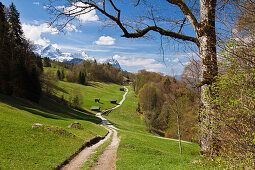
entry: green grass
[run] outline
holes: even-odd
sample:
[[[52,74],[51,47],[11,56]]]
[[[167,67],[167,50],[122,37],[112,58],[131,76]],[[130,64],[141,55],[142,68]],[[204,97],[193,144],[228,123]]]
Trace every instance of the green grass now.
[[[89,111],[92,105],[93,106],[100,106],[102,111],[103,110],[108,109],[113,107],[117,105],[116,104],[112,104],[111,105],[110,100],[114,99],[117,100],[117,103],[121,100],[124,93],[124,92],[118,89],[123,86],[117,85],[118,84],[109,83],[89,82],[89,85],[87,86],[74,83],[71,83],[62,81],[58,81],[57,85],[63,90],[61,90],[57,91],[57,95],[58,97],[62,97],[63,96],[66,100],[70,101],[70,97],[73,98],[78,95],[80,102],[80,107],[84,109]],[[100,103],[95,103],[94,99],[96,98],[100,98]],[[96,112],[91,111],[91,112],[96,113]]]
[[[100,122],[100,119],[66,107],[58,104],[46,97],[42,97],[40,104],[36,104],[20,99],[2,95],[0,95],[0,154],[0,169],[51,169],[55,168],[74,153],[85,143],[95,136],[104,136],[107,132],[104,128],[97,125],[96,123]],[[82,125],[82,129],[67,128],[67,126],[76,121]],[[40,123],[46,126],[33,128],[31,126],[35,123]]]
[[[117,169],[158,169],[195,169],[200,167],[193,163],[200,159],[199,152],[200,148],[197,144],[193,143],[182,143],[183,147],[183,154],[180,156],[179,151],[178,142],[169,140],[156,138],[152,135],[145,131],[145,126],[142,119],[136,112],[137,103],[137,99],[135,98],[133,90],[129,88],[129,92],[126,100],[121,107],[113,111],[107,116],[104,116],[108,119],[119,129],[119,134],[121,141],[118,149],[117,158]]]
[[[88,85],[83,85],[75,83],[72,83],[64,81],[57,81],[56,84],[57,88],[55,90],[56,95],[61,98],[63,97],[65,100],[69,101],[75,97],[79,97],[79,103],[81,108],[90,112],[95,113],[97,112],[91,111],[90,110],[91,106],[97,106],[101,107],[100,111],[114,107],[116,104],[112,104],[111,105],[110,100],[117,100],[117,103],[121,100],[124,93],[124,92],[119,90],[119,88],[124,86],[111,83],[89,82],[88,81]],[[44,67],[44,70],[47,71],[52,72],[55,76],[58,69],[57,67]],[[100,98],[100,103],[95,103],[94,99],[96,98]],[[65,69],[65,75],[69,71]]]
[[[95,150],[95,153],[90,156],[89,160],[85,163],[81,169],[84,170],[86,170],[90,168],[91,167],[92,167],[97,163],[99,156],[103,154],[104,150],[111,144],[112,140],[113,133],[107,141],[106,141]]]

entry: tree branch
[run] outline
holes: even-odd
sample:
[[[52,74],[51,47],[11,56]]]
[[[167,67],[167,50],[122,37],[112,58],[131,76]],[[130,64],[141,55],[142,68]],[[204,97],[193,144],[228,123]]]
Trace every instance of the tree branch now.
[[[132,28],[136,31],[133,33],[131,33],[124,27],[127,26],[127,25],[121,22],[120,19],[120,12],[121,12],[115,5],[112,1],[113,0],[109,0],[110,3],[114,9],[118,12],[117,17],[112,15],[105,10],[105,7],[103,3],[103,8],[99,7],[96,3],[93,3],[93,1],[81,1],[83,0],[79,1],[82,2],[84,5],[88,5],[85,7],[81,7],[83,10],[69,14],[71,16],[76,16],[80,14],[85,11],[85,9],[92,8],[97,10],[110,19],[117,24],[122,31],[123,31],[124,35],[122,35],[122,37],[131,38],[137,38],[142,37],[150,31],[154,31],[157,32],[162,35],[167,36],[174,38],[179,39],[186,41],[190,41],[196,43],[199,47],[199,42],[197,38],[185,35],[171,31],[163,29],[155,25],[153,26],[148,26],[145,28],[141,30],[136,29]],[[171,1],[178,2],[181,0],[168,0]]]
[[[180,8],[183,13],[187,18],[196,32],[196,34],[199,28],[199,24],[196,18],[189,8],[185,3],[183,0],[168,0],[166,1],[172,4],[176,5]]]
[[[180,40],[190,41],[196,43],[199,47],[199,43],[197,38],[188,36],[186,35],[181,34],[171,31],[165,30],[159,27],[155,26],[150,26],[142,30],[140,30],[135,33],[128,33],[121,36],[123,37],[132,38],[136,38],[141,37],[148,33],[150,31],[154,31],[160,33],[162,35],[169,36],[173,38],[182,39]]]

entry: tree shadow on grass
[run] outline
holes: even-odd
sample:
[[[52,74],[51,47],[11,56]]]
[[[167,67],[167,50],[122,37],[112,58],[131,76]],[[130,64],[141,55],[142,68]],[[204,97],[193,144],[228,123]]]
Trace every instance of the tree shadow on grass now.
[[[88,86],[90,86],[96,88],[104,88],[104,86],[102,84],[94,82],[89,82],[85,85]]]
[[[42,116],[47,118],[64,120],[67,119],[76,119],[89,121],[95,123],[100,123],[101,121],[102,120],[98,118],[93,115],[90,115],[85,113],[68,107],[60,104],[45,96],[42,96],[42,97],[39,104],[34,103],[27,100],[9,96],[7,96],[0,94],[0,102],[2,102],[6,104],[16,108],[22,110],[29,112],[33,114]]]

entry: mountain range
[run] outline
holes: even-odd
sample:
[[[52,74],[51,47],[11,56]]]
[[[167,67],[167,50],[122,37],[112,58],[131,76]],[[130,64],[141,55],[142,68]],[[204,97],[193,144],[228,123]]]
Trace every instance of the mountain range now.
[[[52,60],[68,63],[66,64],[77,64],[85,60],[89,60],[94,61],[95,59],[95,58],[88,55],[85,51],[81,51],[73,53],[64,53],[60,51],[61,50],[57,48],[53,45],[51,44],[45,47],[44,47],[40,45],[36,45],[36,49],[35,53],[36,53],[42,57],[47,57],[51,59]],[[114,67],[118,67],[121,71],[122,69],[119,63],[116,59],[110,58],[103,62],[103,64],[110,64]]]
[[[49,45],[45,47],[38,45],[37,46],[37,50],[35,52],[42,57],[47,57],[51,59],[52,60],[69,63],[69,64],[72,63],[76,64],[84,60],[95,60],[95,58],[91,57],[86,54],[86,52],[82,51],[74,53],[64,53],[62,52],[57,48],[50,44],[51,45]]]

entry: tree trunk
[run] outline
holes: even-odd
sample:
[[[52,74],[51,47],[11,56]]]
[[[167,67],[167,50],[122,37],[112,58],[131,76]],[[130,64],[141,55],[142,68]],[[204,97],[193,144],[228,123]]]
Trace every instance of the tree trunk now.
[[[178,131],[179,145],[180,154],[182,154],[182,148],[181,141],[181,137],[180,124],[180,117],[178,112],[177,114],[177,123]]]
[[[200,75],[202,83],[201,92],[201,104],[202,104],[200,112],[201,123],[200,127],[201,133],[200,139],[201,151],[202,154],[211,154],[211,147],[213,136],[213,132],[211,127],[215,124],[212,116],[213,110],[210,104],[208,99],[213,95],[210,90],[208,86],[214,81],[214,77],[217,75],[218,71],[217,63],[216,46],[215,18],[215,14],[216,0],[200,0],[200,20],[201,26],[199,32],[198,38],[200,43],[199,51],[200,55],[200,63],[201,75]]]
[[[208,86],[214,81],[214,77],[217,75],[218,71],[217,65],[216,46],[215,18],[215,14],[216,0],[200,0],[200,20],[201,26],[200,26],[198,38],[200,43],[199,51],[200,55],[201,83],[201,107],[200,114],[201,122],[200,126],[201,134],[200,138],[201,152],[203,154],[211,154],[211,147],[213,136],[213,132],[211,127],[215,124],[212,115],[213,111],[208,98],[213,97],[210,90]]]

